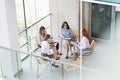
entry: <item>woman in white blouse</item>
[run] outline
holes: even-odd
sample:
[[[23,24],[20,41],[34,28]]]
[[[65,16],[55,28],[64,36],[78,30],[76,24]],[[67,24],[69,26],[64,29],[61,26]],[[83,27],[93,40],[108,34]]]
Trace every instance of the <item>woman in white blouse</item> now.
[[[49,34],[48,33],[45,37],[45,39],[46,40],[42,41],[41,46],[41,54],[42,56],[52,58],[56,60],[59,60],[59,56],[58,58],[59,53],[56,49],[53,44],[49,43],[49,42],[51,38]],[[58,67],[57,65],[53,64],[52,63],[53,66]]]
[[[47,33],[44,26],[41,26],[39,29],[39,34],[37,36],[37,41],[36,39],[37,43],[37,45],[40,49],[41,47],[42,40],[43,42]],[[56,42],[56,44],[54,44],[56,48],[57,52],[59,49],[59,42]]]
[[[76,60],[78,56],[79,54],[80,56],[80,50],[84,51],[85,50],[89,48],[90,46],[90,40],[87,30],[84,28],[82,28],[82,38],[81,42],[74,42],[72,41],[69,43],[76,47],[75,50],[74,56],[74,60]]]

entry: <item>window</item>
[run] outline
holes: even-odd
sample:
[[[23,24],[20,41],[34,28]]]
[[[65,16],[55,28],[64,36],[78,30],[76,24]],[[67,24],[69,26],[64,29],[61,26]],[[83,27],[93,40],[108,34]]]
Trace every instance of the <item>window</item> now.
[[[32,25],[37,21],[39,20],[48,14],[49,14],[49,0],[16,0],[16,9],[17,17],[18,25],[19,37],[20,45],[19,43],[21,50],[22,50],[26,52],[28,52],[29,51],[28,44],[29,37],[33,38],[38,32],[38,28],[41,26],[49,27],[50,25],[50,17],[45,18],[45,19],[38,23],[33,26],[30,25]],[[26,57],[28,55],[24,56],[26,55],[21,55],[21,57],[22,59]],[[27,27],[31,27],[27,30],[23,31],[26,27],[27,29]],[[32,39],[31,41],[33,41]]]

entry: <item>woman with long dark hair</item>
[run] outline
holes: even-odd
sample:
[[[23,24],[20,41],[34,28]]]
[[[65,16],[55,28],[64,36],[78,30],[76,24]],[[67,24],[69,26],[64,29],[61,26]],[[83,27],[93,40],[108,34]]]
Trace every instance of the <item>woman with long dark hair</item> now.
[[[71,29],[66,21],[64,21],[61,28],[61,37],[64,41],[65,39],[67,43],[67,47],[66,60],[68,57],[69,48],[70,46],[70,50],[72,53],[71,48],[71,47],[69,43],[73,37],[73,34]]]

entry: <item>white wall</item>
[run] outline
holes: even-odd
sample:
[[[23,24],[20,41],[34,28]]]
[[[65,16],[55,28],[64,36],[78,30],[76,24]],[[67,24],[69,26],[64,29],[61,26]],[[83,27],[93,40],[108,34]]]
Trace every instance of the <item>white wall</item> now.
[[[79,5],[78,0],[50,0],[50,13],[52,13],[52,20],[51,18],[52,22],[51,20],[52,24],[52,34],[55,34],[51,36],[55,37],[54,38],[58,37],[59,31],[61,26],[63,22],[63,21],[67,21],[70,27],[73,29],[76,28],[74,29],[78,29],[78,24],[79,16],[78,12],[79,14]]]
[[[0,46],[8,47],[10,48],[19,49],[19,39],[17,25],[16,11],[15,6],[15,0],[0,0],[0,11],[1,9],[0,16]],[[8,51],[4,49],[0,49],[0,63],[2,63],[3,73],[4,77],[5,76],[7,77],[3,79],[6,80],[14,80],[14,74],[18,72],[17,67],[17,65],[16,56],[15,52]],[[20,66],[20,55],[17,55],[18,57],[18,61]]]
[[[90,26],[90,15],[91,17],[90,8],[90,3],[84,2],[83,3],[83,22],[82,20],[83,24],[83,28],[84,26],[87,30],[91,28],[89,28]]]

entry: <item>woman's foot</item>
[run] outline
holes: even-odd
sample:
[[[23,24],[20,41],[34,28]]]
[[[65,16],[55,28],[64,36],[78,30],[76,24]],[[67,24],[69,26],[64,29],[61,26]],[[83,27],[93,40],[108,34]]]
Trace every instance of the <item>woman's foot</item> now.
[[[55,60],[59,60],[61,58],[59,57]]]
[[[73,54],[74,53],[71,53],[71,57]]]
[[[54,64],[52,64],[52,66],[56,67],[60,67],[58,65]]]
[[[68,56],[66,56],[66,59],[68,59]]]
[[[63,55],[61,52],[60,55]]]

